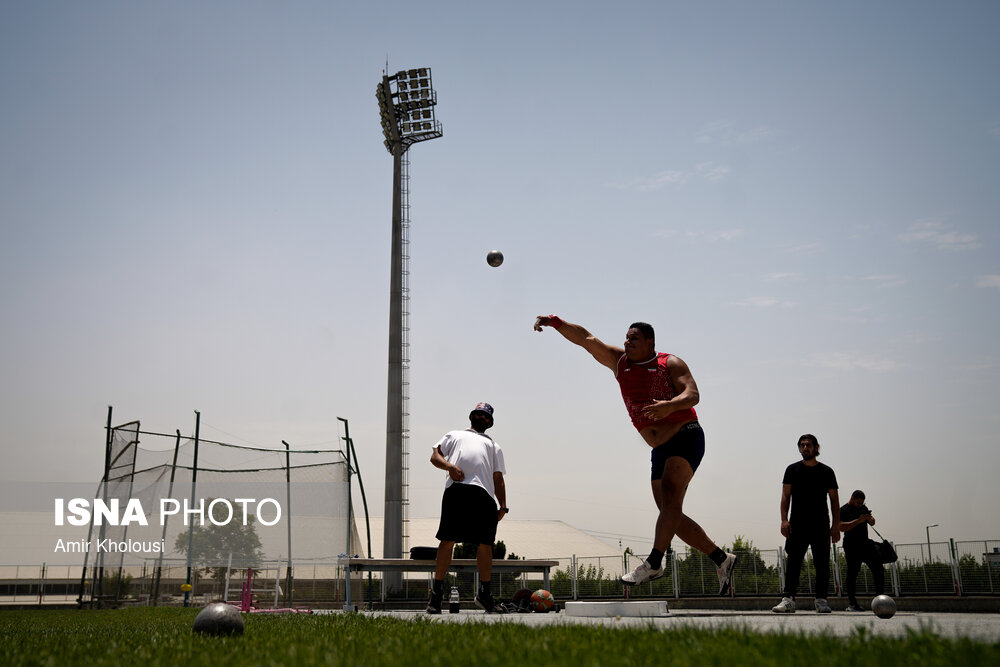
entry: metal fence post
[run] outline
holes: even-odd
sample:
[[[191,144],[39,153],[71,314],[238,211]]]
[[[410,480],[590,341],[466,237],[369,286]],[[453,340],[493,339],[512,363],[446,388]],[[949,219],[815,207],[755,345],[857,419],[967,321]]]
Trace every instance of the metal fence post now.
[[[985,540],[983,543],[984,563],[987,574],[987,579],[989,583],[990,593],[994,593],[993,572],[992,564],[986,556],[989,552],[988,544]]]
[[[811,559],[807,562],[804,558],[803,560],[802,571],[804,571],[806,576],[806,590],[812,592],[815,596],[815,587],[813,583],[813,577],[810,575],[814,574],[815,568],[815,555],[811,553],[811,546],[810,549],[810,553]],[[808,566],[811,562],[812,565],[811,572]]]
[[[778,579],[779,588],[782,593],[785,589],[784,583],[785,581],[785,577],[784,562],[782,550],[779,546],[777,553]]]
[[[962,596],[961,576],[958,557],[954,538],[949,539],[951,567],[956,596]]]
[[[572,585],[572,600],[578,600],[578,574],[577,557],[575,553],[571,557]]]
[[[674,592],[674,597],[678,599],[680,598],[680,591],[679,572],[676,554],[671,550],[670,555],[671,568]]]
[[[842,595],[842,586],[839,566],[838,549],[837,544],[832,544],[832,551],[834,586],[835,593],[838,597]]]
[[[701,583],[702,595],[705,595],[706,591],[705,578],[705,569],[700,561],[699,563],[699,572],[701,576]],[[691,548],[688,549],[689,559],[691,554]]]

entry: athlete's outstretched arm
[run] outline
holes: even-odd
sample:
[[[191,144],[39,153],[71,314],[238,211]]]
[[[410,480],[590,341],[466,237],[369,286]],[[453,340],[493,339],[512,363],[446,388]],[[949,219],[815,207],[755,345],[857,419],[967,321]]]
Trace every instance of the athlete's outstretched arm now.
[[[534,326],[535,331],[543,331],[542,327],[550,327],[558,331],[564,338],[588,351],[598,362],[616,372],[618,360],[624,353],[624,349],[608,345],[594,336],[586,329],[580,325],[567,322],[554,315],[541,315],[536,318]]]

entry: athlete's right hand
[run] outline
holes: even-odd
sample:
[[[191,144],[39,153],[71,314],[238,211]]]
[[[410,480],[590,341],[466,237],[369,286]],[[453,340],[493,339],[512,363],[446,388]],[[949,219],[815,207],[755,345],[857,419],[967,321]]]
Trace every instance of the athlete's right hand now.
[[[535,331],[542,331],[542,326],[549,326],[558,330],[564,323],[562,319],[555,315],[540,315],[537,316],[533,327]]]
[[[786,520],[782,520],[781,525],[780,531],[782,535],[787,538],[790,537],[791,529],[790,522]]]
[[[464,472],[461,468],[456,465],[452,465],[448,470],[449,475],[451,479],[455,481],[460,482],[464,479]]]

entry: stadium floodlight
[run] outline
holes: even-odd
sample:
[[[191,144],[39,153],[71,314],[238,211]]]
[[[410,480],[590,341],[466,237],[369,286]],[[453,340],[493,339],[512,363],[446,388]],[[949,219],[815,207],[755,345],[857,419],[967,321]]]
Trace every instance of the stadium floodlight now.
[[[387,149],[394,154],[394,147],[397,143],[404,153],[413,143],[442,137],[442,128],[435,116],[434,109],[437,103],[436,94],[433,89],[430,69],[424,68],[398,72],[391,76],[384,75],[376,90],[384,136],[388,144]],[[430,121],[430,127],[422,124],[417,127],[406,127],[405,122],[409,113],[414,110],[423,110],[420,119]]]
[[[434,115],[437,101],[429,68],[414,68],[389,75],[386,68],[376,90],[385,147],[393,157],[393,185],[387,406],[386,442],[385,503],[383,547],[383,558],[401,558],[403,550],[407,478],[406,421],[408,396],[403,392],[407,386],[408,356],[408,250],[408,190],[404,188],[404,181],[408,181],[408,163],[403,156],[413,144],[441,137],[443,128]],[[386,573],[384,583],[387,590],[394,590],[402,584],[399,573]]]

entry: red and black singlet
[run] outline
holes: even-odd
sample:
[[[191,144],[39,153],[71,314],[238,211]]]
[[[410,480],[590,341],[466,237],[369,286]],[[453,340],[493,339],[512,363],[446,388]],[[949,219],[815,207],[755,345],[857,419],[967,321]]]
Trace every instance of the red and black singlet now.
[[[660,420],[652,420],[643,413],[644,409],[655,401],[673,399],[677,392],[667,367],[668,353],[659,353],[646,362],[630,362],[624,354],[619,359],[616,370],[616,376],[627,411],[635,428],[640,431],[648,426],[656,424],[681,423],[697,419],[697,414],[693,408],[677,411]]]

